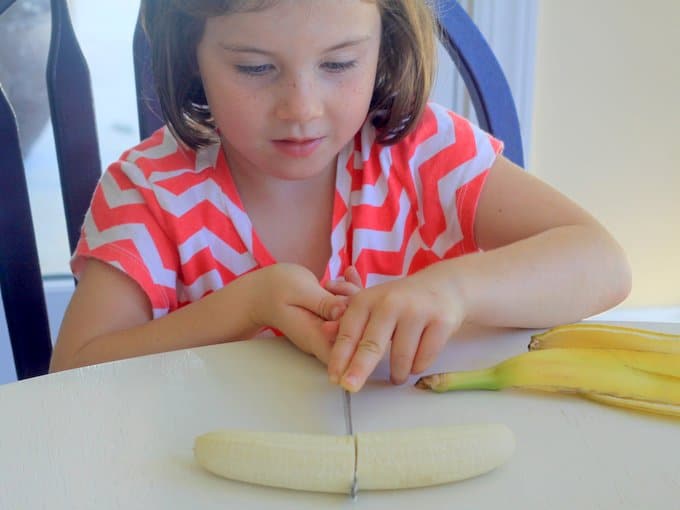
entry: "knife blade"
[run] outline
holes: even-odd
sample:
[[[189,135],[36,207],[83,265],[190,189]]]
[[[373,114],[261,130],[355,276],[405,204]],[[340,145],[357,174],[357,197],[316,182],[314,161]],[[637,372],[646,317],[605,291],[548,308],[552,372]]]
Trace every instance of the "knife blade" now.
[[[350,494],[353,500],[357,499],[358,486],[357,475],[357,440],[354,436],[351,409],[351,393],[347,390],[343,390],[344,396],[344,405],[346,424],[346,428],[347,434],[353,438],[355,451],[353,479],[350,491]]]

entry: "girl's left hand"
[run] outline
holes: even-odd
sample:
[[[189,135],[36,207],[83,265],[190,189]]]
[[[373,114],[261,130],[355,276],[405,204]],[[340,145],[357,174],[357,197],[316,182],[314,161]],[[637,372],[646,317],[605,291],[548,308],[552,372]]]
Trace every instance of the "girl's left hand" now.
[[[338,334],[331,351],[328,369],[330,380],[351,391],[359,391],[385,354],[390,343],[390,367],[391,379],[394,384],[403,384],[409,375],[424,371],[435,359],[449,339],[459,328],[464,318],[463,300],[452,287],[444,287],[433,266],[409,277],[353,292],[348,307],[339,321]]]
[[[350,297],[358,293],[363,287],[360,275],[354,266],[349,266],[345,271],[342,278],[335,280],[328,281],[325,286],[325,289],[335,295]],[[326,335],[331,335],[334,343],[339,327],[339,320],[325,321],[322,326],[322,332]]]
[[[336,295],[346,296],[349,297],[353,296],[363,289],[363,285],[360,276],[357,270],[354,266],[350,266],[344,271],[343,278],[336,280],[332,280],[326,283],[325,288],[330,292]]]

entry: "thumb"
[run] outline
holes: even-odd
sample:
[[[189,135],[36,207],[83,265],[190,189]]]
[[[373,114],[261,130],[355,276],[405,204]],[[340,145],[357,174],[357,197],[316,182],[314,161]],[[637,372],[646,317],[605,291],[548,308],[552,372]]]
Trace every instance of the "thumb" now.
[[[323,288],[318,282],[314,281],[311,285],[305,285],[300,287],[293,300],[292,304],[305,309],[311,312],[322,319],[329,321],[334,321],[339,319],[347,308],[348,300],[347,296],[336,295]]]
[[[322,297],[318,303],[315,312],[318,316],[327,321],[336,321],[341,318],[341,317],[347,308],[348,298],[345,296],[339,296],[328,293],[328,295]]]

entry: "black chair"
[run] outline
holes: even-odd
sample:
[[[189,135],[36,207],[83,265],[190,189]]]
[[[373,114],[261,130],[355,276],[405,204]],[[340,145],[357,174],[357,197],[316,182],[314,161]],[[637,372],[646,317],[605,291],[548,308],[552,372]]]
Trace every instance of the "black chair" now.
[[[11,106],[0,84],[0,164],[6,192],[0,199],[0,285],[17,375],[20,380],[47,373],[52,349],[43,286],[15,117]],[[94,188],[102,172],[93,106],[89,71],[71,23],[67,0],[51,0],[52,29],[46,77],[70,250],[75,248],[84,216]],[[512,95],[501,68],[486,41],[462,7],[453,1],[440,8],[439,21],[443,30],[442,41],[459,71],[470,95],[480,126],[505,142],[505,154],[518,165],[523,166],[522,145],[518,119]],[[138,21],[133,42],[140,138],[145,138],[162,125],[159,106],[152,82],[148,43]],[[0,0],[0,16],[16,1]]]

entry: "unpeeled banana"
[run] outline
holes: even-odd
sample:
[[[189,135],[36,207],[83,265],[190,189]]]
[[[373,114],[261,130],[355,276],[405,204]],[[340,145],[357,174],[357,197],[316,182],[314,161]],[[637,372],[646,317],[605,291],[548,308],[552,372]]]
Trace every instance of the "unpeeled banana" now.
[[[507,462],[514,449],[514,436],[508,427],[498,424],[476,425],[462,425],[361,433],[352,436],[346,435],[300,434],[237,430],[214,431],[195,438],[194,452],[197,462],[210,472],[230,479],[263,485],[300,490],[346,494],[350,492],[356,463],[359,490],[379,490],[421,487],[457,481],[483,474]]]
[[[416,386],[440,392],[467,389],[501,389],[511,387],[550,391],[574,392],[601,403],[672,416],[680,416],[680,352],[677,348],[680,343],[680,336],[612,325],[583,323],[556,327],[542,334],[533,336],[529,352],[518,355],[487,369],[436,374],[421,378]]]

